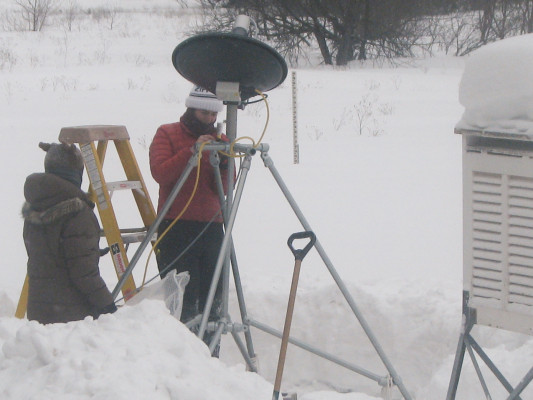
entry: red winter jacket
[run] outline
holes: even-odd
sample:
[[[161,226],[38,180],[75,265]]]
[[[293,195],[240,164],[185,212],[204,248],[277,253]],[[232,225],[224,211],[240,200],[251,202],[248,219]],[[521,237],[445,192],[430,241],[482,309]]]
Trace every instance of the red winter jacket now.
[[[170,193],[187,165],[189,160],[193,154],[193,148],[197,139],[183,123],[178,122],[160,126],[155,135],[149,150],[150,166],[152,176],[160,186],[159,190],[158,211],[159,213]],[[205,222],[211,221],[213,217],[220,209],[220,202],[215,180],[214,170],[209,159],[209,152],[204,152],[201,159],[200,176],[196,193],[190,205],[180,219]],[[193,190],[197,173],[197,167],[194,167],[171,207],[166,215],[165,219],[174,219],[182,212]],[[227,169],[221,169],[223,185],[226,191],[227,181]],[[222,216],[220,211],[214,221],[222,223]],[[217,136],[213,135],[214,141]],[[222,139],[227,141],[226,136]]]

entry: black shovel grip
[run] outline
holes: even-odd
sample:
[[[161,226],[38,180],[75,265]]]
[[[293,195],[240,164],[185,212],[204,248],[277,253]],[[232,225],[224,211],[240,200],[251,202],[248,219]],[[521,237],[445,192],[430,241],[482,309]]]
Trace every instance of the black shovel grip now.
[[[287,243],[290,249],[294,255],[296,260],[302,261],[305,256],[314,245],[316,241],[316,235],[311,231],[305,231],[303,232],[295,233],[290,236]],[[309,237],[310,241],[303,249],[294,249],[293,244],[294,239],[304,239]]]

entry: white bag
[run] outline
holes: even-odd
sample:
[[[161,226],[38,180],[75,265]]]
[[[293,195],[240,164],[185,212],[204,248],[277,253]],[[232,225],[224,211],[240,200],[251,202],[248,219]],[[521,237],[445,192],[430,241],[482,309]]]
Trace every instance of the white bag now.
[[[163,300],[172,315],[179,320],[180,319],[183,306],[183,298],[186,286],[190,280],[190,276],[188,271],[177,274],[176,270],[172,269],[162,280],[152,284],[144,286],[140,292],[128,301],[128,304],[133,305],[138,303],[146,298]]]
[[[189,282],[190,278],[189,272],[187,271],[176,274],[176,270],[173,270],[167,274],[163,280],[164,298],[165,304],[173,316],[179,320],[181,316],[183,305],[183,298],[186,286]]]

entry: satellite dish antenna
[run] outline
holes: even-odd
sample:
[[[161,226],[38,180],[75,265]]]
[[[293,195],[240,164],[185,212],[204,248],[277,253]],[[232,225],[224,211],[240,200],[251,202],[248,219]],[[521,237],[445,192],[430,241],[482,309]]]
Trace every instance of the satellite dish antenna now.
[[[185,40],[174,49],[172,56],[173,65],[182,76],[193,83],[206,89],[216,94],[217,82],[231,82],[239,84],[240,96],[243,101],[256,95],[256,90],[263,92],[273,89],[282,83],[287,75],[287,66],[284,60],[278,52],[269,46],[248,36],[250,17],[239,15],[236,20],[232,33],[208,33],[195,36]]]

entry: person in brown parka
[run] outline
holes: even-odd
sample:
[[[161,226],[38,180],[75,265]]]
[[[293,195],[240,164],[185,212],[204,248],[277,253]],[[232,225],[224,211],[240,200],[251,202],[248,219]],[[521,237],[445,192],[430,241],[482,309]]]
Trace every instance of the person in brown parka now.
[[[38,146],[46,152],[44,163],[45,173],[33,173],[27,177],[24,187],[25,201],[22,212],[24,220],[23,237],[28,256],[27,271],[29,281],[27,315],[29,320],[35,320],[44,324],[81,320],[88,316],[96,318],[101,314],[117,311],[112,296],[100,274],[98,265],[100,254],[99,244],[100,232],[99,224],[93,210],[94,204],[81,189],[83,169],[83,161],[80,151],[73,145],[40,142]]]

